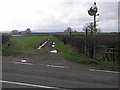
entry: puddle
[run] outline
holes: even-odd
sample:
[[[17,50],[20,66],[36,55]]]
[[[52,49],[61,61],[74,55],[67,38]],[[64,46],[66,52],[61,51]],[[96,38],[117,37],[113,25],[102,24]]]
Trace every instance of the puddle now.
[[[52,50],[49,52],[53,53],[57,53],[59,51],[55,50]]]

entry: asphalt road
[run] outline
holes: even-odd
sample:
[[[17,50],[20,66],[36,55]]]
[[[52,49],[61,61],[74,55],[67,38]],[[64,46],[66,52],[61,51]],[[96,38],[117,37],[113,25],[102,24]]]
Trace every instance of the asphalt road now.
[[[7,62],[2,62],[2,81],[2,87],[5,88],[50,88],[63,90],[62,89],[80,88],[118,88],[118,73],[107,72],[95,71],[90,71],[89,69],[83,68],[80,69],[68,67],[60,66],[37,64],[23,64],[11,62],[5,61]]]

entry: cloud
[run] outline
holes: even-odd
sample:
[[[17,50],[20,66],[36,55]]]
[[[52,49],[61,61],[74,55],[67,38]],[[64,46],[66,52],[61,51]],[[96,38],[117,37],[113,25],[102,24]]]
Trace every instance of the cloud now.
[[[99,9],[100,17],[104,19],[118,19],[118,3],[114,2],[103,2],[105,3],[99,2],[98,5],[99,5]]]
[[[103,2],[105,3],[100,2],[99,4],[98,2],[99,8],[99,15],[100,13],[99,19],[100,21],[99,26],[103,32],[118,32],[118,3],[116,2]]]
[[[26,28],[30,28],[34,31],[40,31],[57,32],[64,31],[67,26],[71,26],[75,29],[79,31],[82,31],[82,28],[84,24],[88,22],[93,21],[93,17],[88,15],[88,13],[87,11],[90,6],[93,2],[84,2],[76,0],[69,0],[71,1],[65,0],[3,0],[2,4],[1,2],[0,5],[0,9],[1,13],[0,18],[0,31],[3,30],[10,30],[10,31],[14,29],[21,30],[25,30]],[[97,2],[98,10],[99,10],[98,12],[100,15],[98,19],[100,19],[99,26],[104,31],[109,31],[107,30],[114,31],[113,29],[115,29],[117,25],[118,13],[117,3],[115,2]]]
[[[106,20],[106,21],[99,23],[99,27],[100,27],[102,32],[112,32],[110,31],[114,32],[118,32],[118,22],[115,20]]]

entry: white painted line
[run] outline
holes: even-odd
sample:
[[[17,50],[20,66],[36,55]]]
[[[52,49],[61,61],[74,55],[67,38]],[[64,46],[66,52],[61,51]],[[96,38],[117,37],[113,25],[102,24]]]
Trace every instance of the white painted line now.
[[[48,41],[49,39],[48,40],[44,42],[41,46],[38,47],[38,50],[42,48]]]
[[[40,88],[44,88],[55,89],[59,89],[61,88],[47,86],[39,85],[32,84],[24,83],[17,82],[7,81],[0,80],[0,82],[4,83],[13,84],[19,85],[28,86]]]
[[[91,69],[88,70],[91,71],[97,71],[102,72],[113,73],[118,73],[116,74],[120,73],[120,72],[111,71],[103,70]]]
[[[53,53],[57,53],[59,51],[55,50],[52,50],[49,52]]]
[[[38,49],[38,50],[41,49],[41,45]]]
[[[25,63],[27,61],[23,59],[23,60],[20,61],[23,63]]]
[[[69,67],[62,66],[50,65],[45,65],[49,67],[61,68],[67,68]]]
[[[32,65],[32,63],[23,63],[19,62],[15,62],[13,63],[20,64]]]

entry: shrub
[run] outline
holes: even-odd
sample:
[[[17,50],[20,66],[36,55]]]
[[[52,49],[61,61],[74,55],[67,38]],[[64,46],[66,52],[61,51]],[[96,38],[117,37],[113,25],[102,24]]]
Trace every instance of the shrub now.
[[[113,48],[117,48],[118,46],[118,35],[96,35],[96,54],[101,55],[100,57],[104,55],[107,50],[107,49],[112,47]],[[68,35],[53,35],[56,37],[61,40],[64,44],[69,45],[70,45],[75,48],[77,49],[75,50],[77,50],[79,54],[85,54],[85,35],[70,35],[72,36]],[[92,55],[93,39],[94,38],[90,35],[88,35],[87,42],[87,53],[88,57],[91,57]]]
[[[10,42],[11,36],[12,35],[3,34],[2,37],[2,45],[3,49],[8,48],[11,44],[11,40]]]

